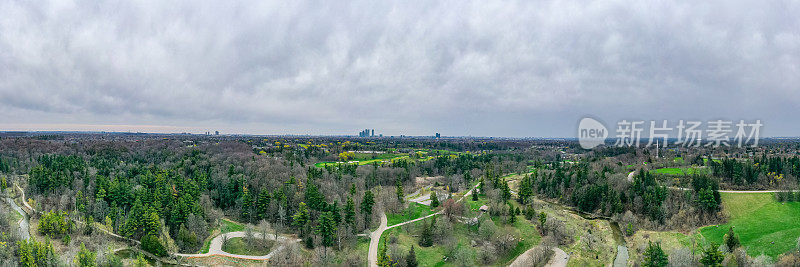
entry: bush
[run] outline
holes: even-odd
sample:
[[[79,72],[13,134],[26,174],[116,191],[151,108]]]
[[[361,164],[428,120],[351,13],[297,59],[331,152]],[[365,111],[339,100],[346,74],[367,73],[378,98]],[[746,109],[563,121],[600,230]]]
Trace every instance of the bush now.
[[[662,249],[659,243],[655,243],[649,242],[648,247],[644,254],[644,260],[642,265],[646,267],[652,266],[653,267],[666,267],[668,264],[668,256]]]
[[[163,257],[167,255],[166,250],[159,239],[155,236],[149,234],[144,236],[141,240],[141,246],[143,250],[151,253],[157,256]]]
[[[66,212],[62,211],[52,211],[44,213],[40,219],[38,225],[39,232],[43,235],[48,235],[52,237],[59,238],[71,232],[72,227],[72,223],[69,219]]]

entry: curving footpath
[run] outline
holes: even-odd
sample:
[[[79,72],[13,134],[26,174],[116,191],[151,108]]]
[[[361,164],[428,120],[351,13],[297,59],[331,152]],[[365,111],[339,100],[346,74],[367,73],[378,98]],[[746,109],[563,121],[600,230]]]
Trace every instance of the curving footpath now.
[[[426,219],[433,216],[438,215],[443,213],[443,211],[439,211],[434,213],[426,216],[404,222],[393,225],[387,227],[387,220],[386,216],[384,212],[381,213],[381,223],[379,227],[374,232],[370,233],[370,243],[368,257],[368,266],[374,267],[377,266],[378,255],[378,250],[380,238],[384,231],[390,229],[404,225],[410,223]],[[466,197],[470,195],[477,188],[480,183],[478,183],[474,186],[456,201],[457,203],[462,201]]]
[[[27,240],[30,238],[29,227],[28,215],[17,205],[13,199],[6,197],[5,199],[11,208],[21,215],[23,217],[18,222],[19,234],[22,239]]]
[[[282,236],[278,236],[277,241],[274,235],[267,234],[265,238],[279,242],[281,242],[275,249],[271,250],[267,255],[258,256],[248,255],[234,254],[223,251],[222,247],[225,239],[240,237],[245,237],[247,233],[240,231],[236,232],[232,232],[218,235],[211,241],[208,253],[196,254],[188,254],[176,253],[173,255],[190,259],[191,258],[207,257],[212,256],[224,256],[242,259],[253,260],[269,260],[274,255],[285,248],[285,244],[282,243],[300,242],[300,239],[292,239]],[[255,238],[262,238],[262,233],[253,233]]]

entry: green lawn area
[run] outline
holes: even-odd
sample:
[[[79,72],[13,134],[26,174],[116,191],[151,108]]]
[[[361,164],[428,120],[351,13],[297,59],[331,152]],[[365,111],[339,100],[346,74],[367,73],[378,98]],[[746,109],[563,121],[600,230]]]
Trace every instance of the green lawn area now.
[[[708,226],[700,229],[700,233],[710,242],[721,243],[730,226],[734,226],[734,231],[739,235],[742,245],[746,248],[749,255],[754,256],[764,254],[773,258],[796,247],[796,241],[800,233],[800,202],[779,203],[775,201],[773,193],[755,193],[743,194],[721,193],[724,210],[729,216],[729,223],[717,226]]]
[[[659,243],[666,254],[669,254],[676,249],[685,248],[694,249],[696,254],[702,254],[701,246],[693,246],[694,243],[703,244],[704,242],[700,236],[696,235],[688,235],[678,232],[664,232],[643,230],[639,230],[632,236],[626,238],[629,249],[629,262],[640,263],[643,259],[643,251],[636,251],[638,248],[645,249],[649,242]]]
[[[686,175],[703,174],[710,174],[710,170],[708,168],[686,167],[672,167],[668,168],[662,168],[650,171],[654,174],[660,174],[680,176]]]
[[[244,225],[223,218],[221,221],[221,233],[227,233],[231,232],[244,231]]]
[[[387,225],[390,226],[407,221],[419,218],[434,213],[429,206],[424,205],[414,202],[409,202],[407,208],[402,214],[387,213]]]
[[[273,240],[257,239],[256,244],[252,246],[248,245],[243,238],[239,237],[235,237],[227,240],[223,245],[222,248],[223,251],[234,254],[246,255],[261,256],[268,254],[274,242]]]
[[[405,156],[400,156],[389,158],[384,158],[364,160],[350,160],[348,161],[353,161],[353,163],[357,163],[359,165],[368,165],[377,162],[379,163],[385,160],[408,160],[412,159],[407,155],[403,155]],[[321,168],[326,166],[328,165],[343,164],[343,162],[320,162],[315,164],[315,167]],[[434,157],[425,157],[418,160],[423,161],[428,159],[432,159]]]

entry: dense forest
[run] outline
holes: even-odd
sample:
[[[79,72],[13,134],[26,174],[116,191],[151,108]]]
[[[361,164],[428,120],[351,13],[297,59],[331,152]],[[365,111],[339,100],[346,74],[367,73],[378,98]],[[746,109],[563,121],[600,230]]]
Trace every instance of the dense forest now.
[[[548,140],[414,139],[279,138],[168,136],[134,136],[108,137],[91,136],[50,136],[46,138],[0,138],[0,170],[4,195],[16,195],[15,185],[23,190],[30,205],[38,212],[35,217],[38,240],[19,241],[21,237],[13,235],[11,219],[3,213],[0,242],[5,248],[3,256],[23,265],[46,265],[65,260],[53,255],[54,243],[81,244],[74,257],[95,257],[97,262],[118,262],[114,255],[103,251],[103,245],[92,238],[106,232],[153,255],[165,257],[177,253],[197,253],[225,221],[232,221],[298,237],[306,249],[322,248],[324,252],[338,251],[360,263],[363,259],[354,250],[359,235],[375,227],[382,212],[402,213],[406,208],[405,195],[418,188],[418,179],[435,176],[436,184],[444,186],[447,195],[465,191],[477,184],[479,196],[489,198],[490,214],[513,220],[520,214],[533,221],[539,220],[532,204],[534,198],[565,204],[581,212],[610,217],[633,232],[637,229],[685,229],[722,221],[719,189],[724,186],[796,187],[800,161],[797,156],[744,156],[731,153],[721,156],[713,151],[669,152],[680,153],[694,166],[710,169],[709,173],[695,173],[677,177],[668,177],[649,171],[653,164],[632,168],[624,166],[638,162],[653,162],[654,157],[648,149],[599,148],[593,151],[580,150],[574,143]],[[463,205],[438,197],[433,191],[434,207],[440,206],[449,217],[463,215]],[[433,229],[448,227],[432,223],[416,230],[420,236],[436,240]],[[509,175],[521,175],[523,179],[512,189],[505,178]],[[512,199],[523,206],[521,210],[508,204]],[[352,162],[353,158],[370,163]],[[671,164],[662,160],[658,166]]]

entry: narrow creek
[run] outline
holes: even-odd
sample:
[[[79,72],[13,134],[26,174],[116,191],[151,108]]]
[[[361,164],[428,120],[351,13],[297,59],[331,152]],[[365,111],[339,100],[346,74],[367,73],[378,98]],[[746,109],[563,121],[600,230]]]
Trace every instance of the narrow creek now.
[[[612,220],[609,217],[596,215],[580,211],[571,207],[567,206],[557,203],[550,203],[581,217],[588,220],[603,220],[608,221],[612,230],[613,237],[617,246],[617,252],[613,262],[613,267],[623,267],[627,266],[627,262],[629,257],[629,254],[625,239],[617,222]]]
[[[21,238],[27,241],[30,237],[29,228],[29,222],[27,214],[15,203],[13,199],[6,197],[5,198],[6,202],[18,213],[23,217],[22,219],[18,221],[19,227],[19,233]]]

